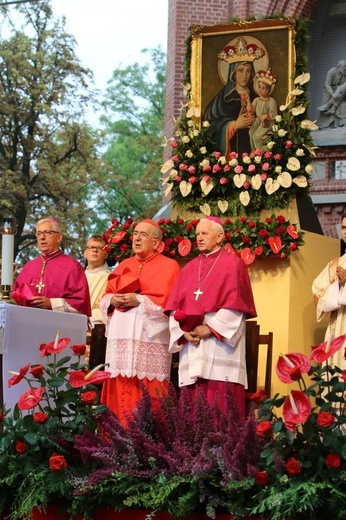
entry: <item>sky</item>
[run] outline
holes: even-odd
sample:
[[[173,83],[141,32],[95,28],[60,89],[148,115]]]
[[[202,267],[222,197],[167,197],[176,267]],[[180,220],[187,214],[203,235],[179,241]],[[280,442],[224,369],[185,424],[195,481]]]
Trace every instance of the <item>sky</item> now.
[[[77,41],[76,53],[84,66],[91,69],[94,74],[96,87],[104,91],[115,69],[123,65],[129,65],[136,62],[143,63],[147,61],[140,51],[145,48],[156,48],[160,45],[166,53],[167,47],[168,1],[167,0],[52,0],[53,13],[66,16],[66,30],[75,37]]]

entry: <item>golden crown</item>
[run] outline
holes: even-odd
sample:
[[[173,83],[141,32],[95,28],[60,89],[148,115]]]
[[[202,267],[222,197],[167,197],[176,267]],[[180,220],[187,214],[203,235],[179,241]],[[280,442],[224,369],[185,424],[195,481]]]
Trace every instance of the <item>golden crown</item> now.
[[[247,61],[252,62],[255,60],[260,58],[265,55],[265,50],[257,45],[253,43],[248,44],[246,40],[242,37],[239,37],[234,45],[226,45],[218,55],[218,59],[229,63],[243,61]]]
[[[256,75],[255,75],[258,80],[263,82],[271,86],[276,83],[277,79],[276,75],[273,73],[272,73],[270,67],[267,71],[263,70],[261,70],[257,71]]]

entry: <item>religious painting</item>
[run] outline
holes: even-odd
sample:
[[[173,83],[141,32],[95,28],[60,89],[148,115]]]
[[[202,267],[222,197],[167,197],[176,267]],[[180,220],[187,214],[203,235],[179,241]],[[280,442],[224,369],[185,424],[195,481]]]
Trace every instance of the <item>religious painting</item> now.
[[[191,67],[191,102],[201,108],[201,120],[212,123],[216,142],[215,148],[228,157],[231,150],[239,154],[246,153],[259,149],[275,120],[280,105],[285,104],[287,94],[292,90],[295,70],[294,22],[289,20],[267,20],[212,26],[192,26],[191,31],[192,44]]]

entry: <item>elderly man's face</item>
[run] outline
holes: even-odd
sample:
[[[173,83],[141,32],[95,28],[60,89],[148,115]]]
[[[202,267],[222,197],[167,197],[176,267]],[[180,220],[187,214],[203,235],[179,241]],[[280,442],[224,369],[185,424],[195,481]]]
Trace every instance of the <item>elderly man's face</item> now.
[[[54,224],[50,222],[47,222],[36,225],[36,233],[37,241],[40,252],[44,254],[48,254],[53,252],[59,248],[62,238],[62,234],[54,230]]]
[[[155,253],[160,243],[160,238],[154,238],[155,229],[153,225],[145,222],[140,222],[135,228],[133,235],[132,244],[132,248],[137,257],[141,259],[144,259]]]
[[[203,220],[198,223],[196,230],[197,245],[200,252],[205,253],[209,253],[214,251],[219,248],[222,242],[224,234],[220,231],[217,231],[213,222],[209,220]]]

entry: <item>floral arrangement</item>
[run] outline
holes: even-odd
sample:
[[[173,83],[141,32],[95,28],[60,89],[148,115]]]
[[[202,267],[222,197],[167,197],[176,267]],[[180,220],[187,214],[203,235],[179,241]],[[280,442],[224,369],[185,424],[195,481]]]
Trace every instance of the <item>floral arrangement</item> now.
[[[298,231],[295,225],[286,220],[285,216],[279,215],[273,215],[262,222],[245,216],[234,220],[224,218],[225,239],[223,244],[226,250],[241,256],[247,265],[251,264],[256,258],[262,259],[269,256],[283,259],[288,258],[291,252],[296,250],[304,244],[302,231]],[[174,219],[162,219],[158,220],[163,236],[159,251],[166,256],[179,259],[189,256],[196,256],[198,252],[195,235],[199,219],[186,219],[178,217]],[[131,217],[123,225],[115,218],[110,227],[103,235],[108,244],[108,252],[117,262],[132,255],[132,234],[136,224]]]
[[[189,101],[181,108],[185,111],[177,121],[175,135],[168,143],[172,149],[172,154],[162,167],[161,171],[164,175],[163,183],[166,187],[165,195],[173,194],[173,203],[187,210],[199,211],[206,215],[220,215],[227,214],[233,216],[245,214],[254,216],[264,209],[281,209],[286,207],[293,198],[300,194],[308,193],[310,180],[313,170],[312,159],[315,155],[309,130],[317,129],[315,123],[305,118],[307,107],[305,96],[305,88],[310,78],[309,73],[303,73],[294,80],[294,89],[288,93],[285,104],[280,106],[280,115],[276,116],[275,123],[264,142],[263,148],[239,157],[237,153],[231,153],[229,158],[216,151],[212,151],[213,135],[210,130],[210,122],[206,120],[200,125],[200,110]],[[189,93],[190,85],[186,85],[185,92]]]
[[[284,518],[309,519],[324,518],[326,514],[338,519],[345,519],[346,487],[346,439],[345,432],[346,418],[345,411],[346,371],[328,362],[337,351],[345,348],[345,334],[332,340],[313,347],[310,359],[299,353],[292,353],[280,356],[276,368],[276,373],[282,382],[292,385],[298,385],[298,389],[292,389],[287,397],[275,396],[264,401],[258,411],[257,433],[266,440],[255,477],[260,489],[254,497],[252,513],[278,520]],[[309,386],[305,382],[303,374],[309,376]]]
[[[97,367],[90,372],[83,363],[86,345],[71,345],[74,356],[58,357],[66,348],[70,342],[69,338],[59,338],[59,332],[54,341],[40,345],[41,356],[46,360],[40,365],[26,365],[12,375],[8,382],[9,388],[25,379],[30,388],[21,395],[14,409],[5,411],[0,414],[1,427],[0,436],[0,513],[9,510],[12,520],[30,516],[33,507],[45,507],[52,502],[69,504],[72,500],[73,491],[78,481],[88,470],[83,465],[76,449],[74,439],[77,434],[83,435],[87,431],[95,433],[99,431],[99,416],[108,409],[99,402],[99,384],[110,376],[109,372],[101,370]]]

